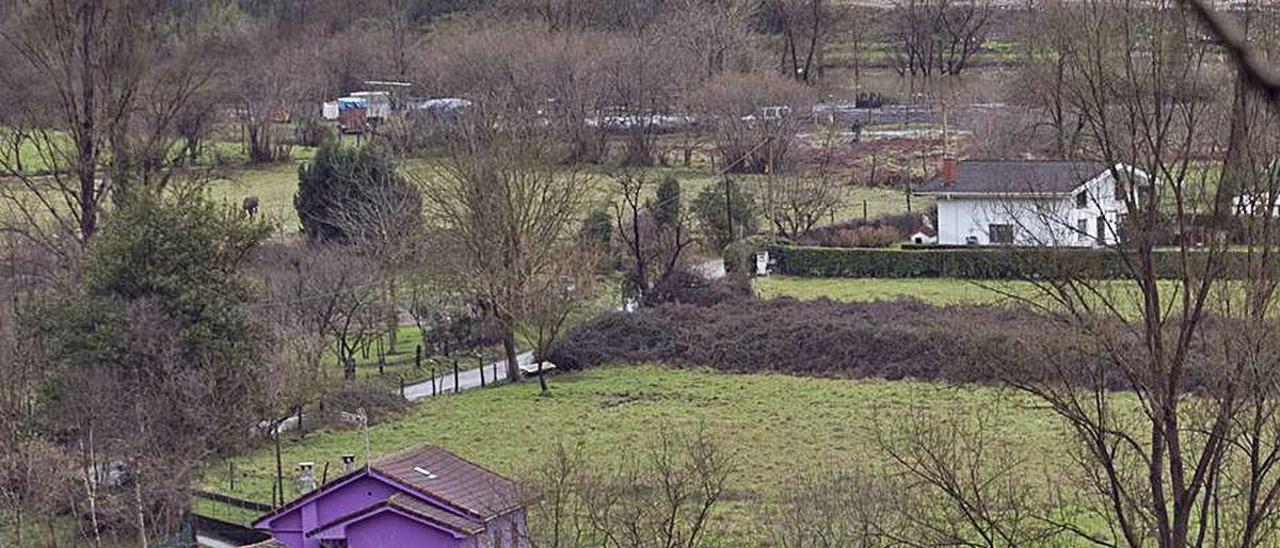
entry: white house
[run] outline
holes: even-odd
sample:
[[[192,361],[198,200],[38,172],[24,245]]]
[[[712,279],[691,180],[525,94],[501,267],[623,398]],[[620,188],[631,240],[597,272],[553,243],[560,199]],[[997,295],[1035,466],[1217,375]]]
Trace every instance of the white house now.
[[[1064,247],[1094,247],[1115,242],[1119,225],[1126,209],[1123,197],[1126,188],[1135,199],[1146,196],[1146,173],[1121,164],[1116,166],[1116,173],[1132,173],[1136,186],[1116,180],[1107,164],[1097,162],[1001,160],[965,160],[944,159],[941,171],[914,193],[935,198],[938,210],[937,243],[941,245],[1030,245]]]

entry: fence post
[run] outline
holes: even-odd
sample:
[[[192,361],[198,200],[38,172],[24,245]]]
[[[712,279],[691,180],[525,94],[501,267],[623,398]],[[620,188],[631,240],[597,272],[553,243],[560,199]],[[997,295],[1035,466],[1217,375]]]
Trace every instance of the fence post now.
[[[378,357],[379,359],[378,365],[379,375],[383,377],[386,363],[385,354],[380,352]]]
[[[863,216],[863,220],[864,222],[868,220],[868,205],[867,200],[863,199],[862,202]]]
[[[400,395],[403,400],[405,397],[405,383],[404,376],[400,375],[399,377]]]
[[[483,367],[483,363],[478,369],[480,376],[480,385],[482,388],[486,386],[486,381]]]
[[[415,348],[415,370],[420,370],[422,366],[422,345],[418,344]]]
[[[233,492],[235,491],[235,482],[234,461],[228,461],[228,478],[229,490]]]
[[[437,395],[437,382],[435,374],[436,370],[434,366],[432,366],[430,374],[431,379],[432,393],[433,397]]]

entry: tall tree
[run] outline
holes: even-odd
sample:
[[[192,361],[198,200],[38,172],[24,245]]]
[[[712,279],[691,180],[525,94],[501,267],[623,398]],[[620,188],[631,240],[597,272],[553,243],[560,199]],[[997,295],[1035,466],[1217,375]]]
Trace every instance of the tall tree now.
[[[476,301],[495,318],[502,331],[509,379],[519,377],[515,336],[521,299],[526,295],[532,281],[548,273],[572,245],[592,181],[575,170],[554,166],[555,151],[553,129],[524,113],[486,104],[470,111],[440,168],[417,179],[440,251],[439,263],[447,266],[441,278]]]

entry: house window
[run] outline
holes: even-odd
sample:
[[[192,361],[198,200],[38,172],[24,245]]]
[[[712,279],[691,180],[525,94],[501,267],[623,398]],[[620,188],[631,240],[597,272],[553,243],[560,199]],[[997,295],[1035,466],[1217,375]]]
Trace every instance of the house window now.
[[[1088,230],[1088,218],[1081,218],[1077,220],[1077,225],[1078,237],[1082,240],[1087,239],[1089,235]]]
[[[1098,216],[1096,220],[1097,238],[1099,243],[1105,243],[1106,224],[1106,220],[1105,216]]]
[[[1088,206],[1088,198],[1087,191],[1082,191],[1076,195],[1076,208],[1084,208]]]
[[[992,244],[1012,244],[1014,240],[1014,233],[1013,226],[1008,224],[989,224],[989,242]]]
[[[1125,195],[1124,184],[1122,180],[1116,179],[1114,182],[1113,199],[1116,200],[1121,201],[1125,200]]]

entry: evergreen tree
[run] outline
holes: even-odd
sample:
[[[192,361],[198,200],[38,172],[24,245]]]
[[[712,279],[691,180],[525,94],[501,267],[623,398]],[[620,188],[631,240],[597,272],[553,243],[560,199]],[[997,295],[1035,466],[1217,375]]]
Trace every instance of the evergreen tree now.
[[[391,196],[420,203],[420,199],[414,189],[398,172],[397,166],[388,153],[375,146],[345,147],[333,142],[326,142],[318,149],[313,161],[299,166],[299,186],[294,202],[304,233],[311,239],[317,241],[345,243],[353,236],[347,233],[352,215],[343,215],[343,209],[353,210],[362,209],[356,206]]]

